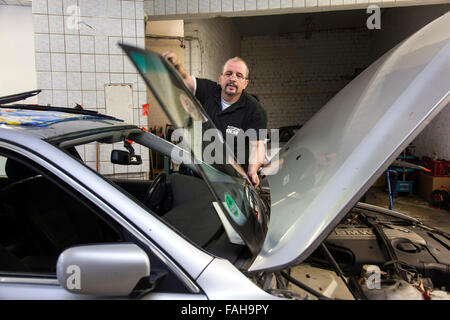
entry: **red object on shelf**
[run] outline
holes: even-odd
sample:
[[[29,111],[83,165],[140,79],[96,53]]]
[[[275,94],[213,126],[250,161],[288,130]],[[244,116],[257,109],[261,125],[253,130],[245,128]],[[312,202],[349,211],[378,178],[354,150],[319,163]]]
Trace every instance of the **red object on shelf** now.
[[[426,173],[432,175],[430,176],[439,177],[446,177],[450,175],[450,161],[442,160],[431,160],[433,159],[427,157],[423,157],[424,166],[430,170],[431,171]]]

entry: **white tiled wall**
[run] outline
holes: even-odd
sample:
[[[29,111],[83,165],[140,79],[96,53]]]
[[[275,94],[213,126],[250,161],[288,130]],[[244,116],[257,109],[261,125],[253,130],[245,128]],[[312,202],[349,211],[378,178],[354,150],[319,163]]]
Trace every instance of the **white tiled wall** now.
[[[32,0],[33,21],[35,36],[35,56],[38,88],[44,91],[38,95],[38,104],[65,107],[74,107],[76,103],[81,104],[85,109],[96,110],[105,114],[105,104],[104,85],[110,83],[131,83],[133,90],[133,101],[135,113],[134,120],[137,126],[147,126],[147,117],[142,115],[141,106],[147,102],[145,85],[140,81],[134,68],[123,53],[117,43],[122,42],[141,47],[145,47],[144,20],[144,5],[143,0]],[[120,168],[109,163],[109,157],[106,161],[99,164],[101,170],[111,174],[120,172],[127,173],[127,168]],[[91,165],[95,170],[95,146],[88,150],[83,150],[83,154],[90,156]],[[77,6],[80,11],[80,22],[77,28],[70,28],[76,26],[74,12],[72,6]],[[144,170],[143,165],[129,170],[138,172]]]

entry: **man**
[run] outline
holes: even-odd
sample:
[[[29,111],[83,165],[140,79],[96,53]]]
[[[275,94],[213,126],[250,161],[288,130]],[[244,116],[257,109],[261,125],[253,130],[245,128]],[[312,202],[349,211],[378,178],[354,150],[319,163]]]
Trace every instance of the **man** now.
[[[259,178],[257,172],[262,164],[265,155],[264,138],[259,135],[259,130],[267,128],[267,117],[265,111],[256,99],[244,91],[249,82],[248,77],[249,71],[245,62],[239,57],[232,58],[226,61],[218,78],[218,83],[205,79],[196,78],[186,72],[184,68],[178,61],[176,55],[172,52],[168,52],[162,55],[166,60],[172,64],[179,73],[187,86],[193,93],[200,102],[217,127],[222,133],[227,142],[233,141],[231,147],[237,154],[239,163],[239,152],[245,151],[244,161],[243,166],[255,186],[259,186]],[[246,133],[250,128],[256,131],[256,137],[247,137],[245,140],[245,150],[236,150],[237,135]]]

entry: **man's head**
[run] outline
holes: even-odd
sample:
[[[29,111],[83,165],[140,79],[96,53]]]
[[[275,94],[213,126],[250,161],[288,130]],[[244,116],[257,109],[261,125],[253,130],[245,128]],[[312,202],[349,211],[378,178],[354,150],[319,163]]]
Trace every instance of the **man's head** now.
[[[222,97],[226,100],[230,100],[240,96],[243,90],[247,87],[248,83],[248,73],[249,73],[247,65],[244,60],[238,57],[234,57],[226,61],[222,69],[222,74],[219,75],[219,83],[222,89]]]

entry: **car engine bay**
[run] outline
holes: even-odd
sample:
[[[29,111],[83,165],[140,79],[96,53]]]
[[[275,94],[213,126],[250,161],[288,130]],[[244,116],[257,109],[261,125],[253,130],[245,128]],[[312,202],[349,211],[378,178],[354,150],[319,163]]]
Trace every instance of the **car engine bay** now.
[[[357,299],[380,300],[450,300],[450,250],[450,238],[448,234],[425,226],[420,223],[384,215],[377,212],[360,209],[355,207],[331,233],[325,241],[300,265],[279,272],[254,275],[253,280],[273,295],[295,299]]]

